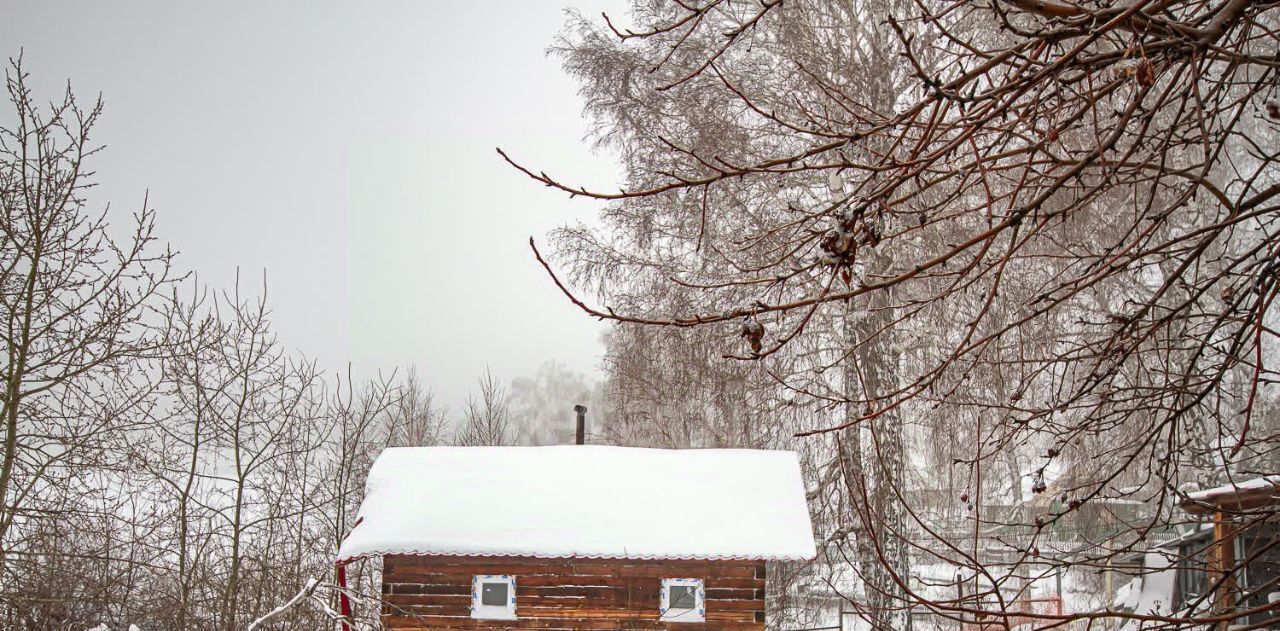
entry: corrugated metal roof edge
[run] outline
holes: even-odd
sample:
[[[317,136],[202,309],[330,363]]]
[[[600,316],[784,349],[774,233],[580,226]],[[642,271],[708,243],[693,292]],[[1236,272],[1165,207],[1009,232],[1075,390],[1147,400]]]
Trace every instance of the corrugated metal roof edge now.
[[[808,557],[787,555],[711,555],[689,556],[645,555],[554,555],[500,552],[490,553],[464,552],[453,550],[425,551],[372,551],[337,559],[336,563],[341,565],[367,558],[390,555],[431,556],[454,556],[484,558],[495,558],[500,557],[545,559],[549,560],[590,559],[623,560],[711,561],[812,561],[816,555]]]

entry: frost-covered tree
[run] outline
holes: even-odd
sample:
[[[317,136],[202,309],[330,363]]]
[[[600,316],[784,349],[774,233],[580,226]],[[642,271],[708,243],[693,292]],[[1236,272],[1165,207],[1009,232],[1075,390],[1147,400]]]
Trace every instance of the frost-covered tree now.
[[[608,423],[610,415],[603,405],[599,384],[590,382],[581,374],[570,370],[556,361],[548,361],[540,366],[532,376],[513,378],[510,388],[510,408],[512,416],[521,428],[523,444],[540,445],[573,444],[575,438],[576,420],[575,405],[584,405],[588,408],[587,433],[589,443],[601,434],[603,426]]]
[[[555,241],[578,286],[595,291],[595,300],[562,290],[592,316],[620,323],[614,333],[638,340],[640,328],[678,330],[669,341],[700,331],[730,361],[746,363],[815,411],[800,435],[828,436],[840,458],[818,460],[817,489],[841,488],[845,498],[832,498],[831,542],[854,534],[844,551],[863,580],[852,606],[876,626],[901,628],[907,607],[955,622],[1013,607],[1033,576],[1067,567],[1099,567],[1141,545],[1147,534],[1182,520],[1172,507],[1186,488],[1275,470],[1275,296],[1280,287],[1276,128],[1280,114],[1273,52],[1276,4],[1232,0],[1106,4],[1064,2],[721,2],[635,2],[629,26],[575,20],[559,51],[581,83],[598,140],[618,150],[624,169],[620,192],[587,189],[511,160],[540,184],[607,202],[601,230],[569,229]],[[1103,546],[1084,525],[1088,512],[1137,501],[1144,513],[1107,519],[1126,525]],[[956,567],[954,576],[920,591],[912,566]]]

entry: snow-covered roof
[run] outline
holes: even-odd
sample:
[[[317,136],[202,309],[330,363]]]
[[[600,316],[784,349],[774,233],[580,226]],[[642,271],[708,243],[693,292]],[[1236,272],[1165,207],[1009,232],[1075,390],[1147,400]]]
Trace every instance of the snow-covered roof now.
[[[1280,475],[1270,475],[1239,482],[1187,493],[1186,498],[1182,503],[1183,508],[1193,512],[1200,512],[1219,505],[1225,505],[1229,508],[1250,508],[1262,505],[1280,504]]]
[[[386,449],[371,466],[358,522],[339,548],[338,561],[388,554],[514,556],[564,558],[803,560],[814,558],[816,552],[798,460],[793,452],[728,449],[674,450],[575,445],[544,447],[427,447]]]
[[[1268,490],[1280,488],[1280,475],[1271,475],[1240,482],[1187,493],[1188,499],[1195,501],[1210,501],[1218,497],[1229,496],[1239,491],[1260,490]]]

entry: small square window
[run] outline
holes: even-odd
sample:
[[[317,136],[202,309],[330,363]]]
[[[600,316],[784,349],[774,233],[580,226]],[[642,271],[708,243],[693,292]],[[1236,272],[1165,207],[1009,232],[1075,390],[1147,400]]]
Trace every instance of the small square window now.
[[[473,578],[471,617],[478,619],[516,619],[515,606],[516,602],[515,591],[515,577],[506,575],[478,575]]]
[[[664,579],[662,583],[662,591],[660,601],[660,620],[670,622],[705,622],[705,591],[702,579]]]
[[[677,585],[671,587],[670,609],[694,609],[696,606],[696,588],[692,586]]]
[[[482,582],[481,597],[481,604],[487,606],[506,606],[508,599],[508,585],[504,582]]]

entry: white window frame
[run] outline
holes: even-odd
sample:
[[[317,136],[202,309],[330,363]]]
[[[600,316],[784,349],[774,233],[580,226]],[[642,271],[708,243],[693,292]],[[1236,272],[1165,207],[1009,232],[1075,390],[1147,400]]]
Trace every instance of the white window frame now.
[[[701,623],[705,621],[705,587],[703,579],[685,578],[670,578],[663,579],[660,601],[660,620],[666,622],[680,622]],[[695,605],[693,609],[670,609],[671,589],[675,586],[690,586],[695,587]]]
[[[516,620],[516,580],[514,576],[508,575],[475,575],[473,579],[471,611],[471,618],[480,619]],[[506,583],[508,590],[508,602],[504,605],[485,605],[482,601],[482,589],[484,583]]]

